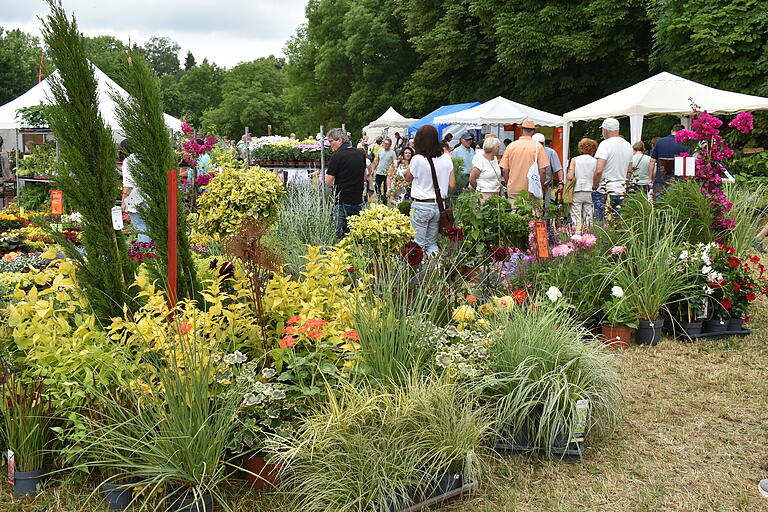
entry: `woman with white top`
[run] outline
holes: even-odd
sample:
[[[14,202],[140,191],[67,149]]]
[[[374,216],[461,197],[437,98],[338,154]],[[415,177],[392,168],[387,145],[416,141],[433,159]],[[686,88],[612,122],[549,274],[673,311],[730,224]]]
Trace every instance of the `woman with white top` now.
[[[497,159],[498,150],[500,142],[498,138],[494,137],[486,137],[482,145],[483,153],[477,152],[473,159],[469,182],[472,188],[477,191],[482,193],[482,202],[494,195],[500,195],[503,178],[502,172]]]
[[[411,160],[409,168],[405,173],[405,180],[411,183],[411,197],[413,201],[411,212],[411,223],[416,232],[415,240],[424,250],[428,256],[436,254],[439,250],[437,243],[439,228],[440,211],[436,201],[435,188],[430,163],[430,159],[434,165],[439,190],[443,200],[447,197],[449,189],[455,188],[455,178],[451,156],[443,151],[436,128],[431,125],[424,125],[416,133],[414,143],[416,154]]]
[[[387,182],[388,195],[395,205],[400,203],[408,190],[407,184],[404,179],[405,173],[409,166],[414,153],[413,149],[409,147],[404,147],[399,158],[397,168],[391,168],[389,174]]]
[[[594,156],[598,145],[596,141],[585,137],[578,144],[580,155],[571,159],[567,174],[566,180],[575,180],[573,198],[573,202],[570,209],[571,221],[577,232],[581,232],[583,228],[592,224],[593,220],[594,207],[592,197],[593,180],[597,162]]]

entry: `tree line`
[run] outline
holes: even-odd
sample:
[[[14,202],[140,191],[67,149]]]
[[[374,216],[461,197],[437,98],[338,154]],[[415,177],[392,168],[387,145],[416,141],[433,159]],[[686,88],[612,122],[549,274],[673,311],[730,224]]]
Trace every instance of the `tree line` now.
[[[226,69],[206,60],[198,64],[190,52],[181,64],[178,44],[165,37],[153,37],[139,48],[159,77],[165,111],[200,127],[238,138],[246,125],[255,133],[265,133],[269,124],[278,133],[316,134],[319,125],[345,125],[354,132],[393,106],[406,116],[418,117],[444,104],[487,100],[499,95],[554,113],[563,113],[665,70],[711,86],[768,96],[768,3],[763,0],[520,0],[512,3],[502,0],[309,0],[306,9],[307,22],[285,43],[285,58],[261,58]],[[41,47],[36,39],[16,29],[0,33],[0,103],[5,103],[35,84]],[[126,46],[111,35],[87,38],[93,62],[120,84],[119,56]],[[758,129],[754,136],[765,138],[767,131]]]

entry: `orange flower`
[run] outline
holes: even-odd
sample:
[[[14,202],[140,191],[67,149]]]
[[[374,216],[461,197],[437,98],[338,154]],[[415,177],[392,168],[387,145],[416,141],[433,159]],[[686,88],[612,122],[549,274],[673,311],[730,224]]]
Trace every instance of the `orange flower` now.
[[[356,329],[352,329],[344,332],[343,337],[346,339],[354,341],[359,341],[360,339],[359,333]]]
[[[181,335],[184,335],[188,333],[192,330],[192,325],[188,323],[184,322],[179,325],[179,331]]]
[[[287,335],[295,334],[297,331],[296,327],[290,325],[285,327],[282,330],[282,334]]]
[[[470,294],[469,293],[466,297],[467,302],[472,303],[474,303],[478,301],[478,300],[474,295]]]
[[[328,324],[329,323],[321,318],[311,318],[306,321],[305,325],[311,328],[323,327],[324,326]]]
[[[302,318],[301,315],[296,315],[289,318],[287,323],[290,324],[296,324],[300,322],[301,322]]]
[[[284,337],[283,337],[279,344],[280,348],[283,349],[294,346],[295,342],[295,338],[291,336],[286,336]]]
[[[308,337],[312,339],[318,339],[323,337],[323,332],[320,330],[310,330],[307,334]]]
[[[512,295],[514,299],[517,304],[520,304],[525,301],[527,297],[527,293],[525,291],[521,290],[515,290],[512,294]]]

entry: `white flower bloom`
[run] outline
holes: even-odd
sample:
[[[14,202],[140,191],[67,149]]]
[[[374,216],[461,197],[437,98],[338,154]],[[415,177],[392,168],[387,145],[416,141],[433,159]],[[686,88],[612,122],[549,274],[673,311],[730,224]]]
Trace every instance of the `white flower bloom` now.
[[[618,298],[622,298],[624,295],[624,290],[619,286],[613,286],[611,289],[611,293],[614,297]]]
[[[684,260],[686,260],[689,256],[689,252],[688,250],[683,250],[679,256],[679,259]]]
[[[551,286],[545,293],[551,302],[555,302],[560,298],[561,298],[563,294],[562,293],[557,287],[553,286]]]
[[[713,289],[708,286],[704,286],[703,288],[704,292],[708,295],[711,295],[714,291]]]
[[[712,271],[712,267],[708,265],[705,265],[701,270],[702,274],[708,274]]]
[[[717,282],[723,279],[723,274],[715,271],[708,274],[708,278],[710,282]]]
[[[570,237],[570,240],[574,242],[578,242],[582,240],[582,236],[579,234],[575,234]]]

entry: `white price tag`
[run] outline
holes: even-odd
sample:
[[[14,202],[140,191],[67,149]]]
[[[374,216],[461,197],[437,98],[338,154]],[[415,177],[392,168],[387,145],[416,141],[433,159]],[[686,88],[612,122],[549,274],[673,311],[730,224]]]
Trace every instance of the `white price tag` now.
[[[113,229],[118,231],[123,229],[124,225],[123,221],[122,210],[120,206],[116,206],[111,209],[111,215],[112,219]]]
[[[10,448],[7,452],[7,463],[8,461],[7,467],[8,481],[11,485],[15,485],[15,461],[14,452]]]

